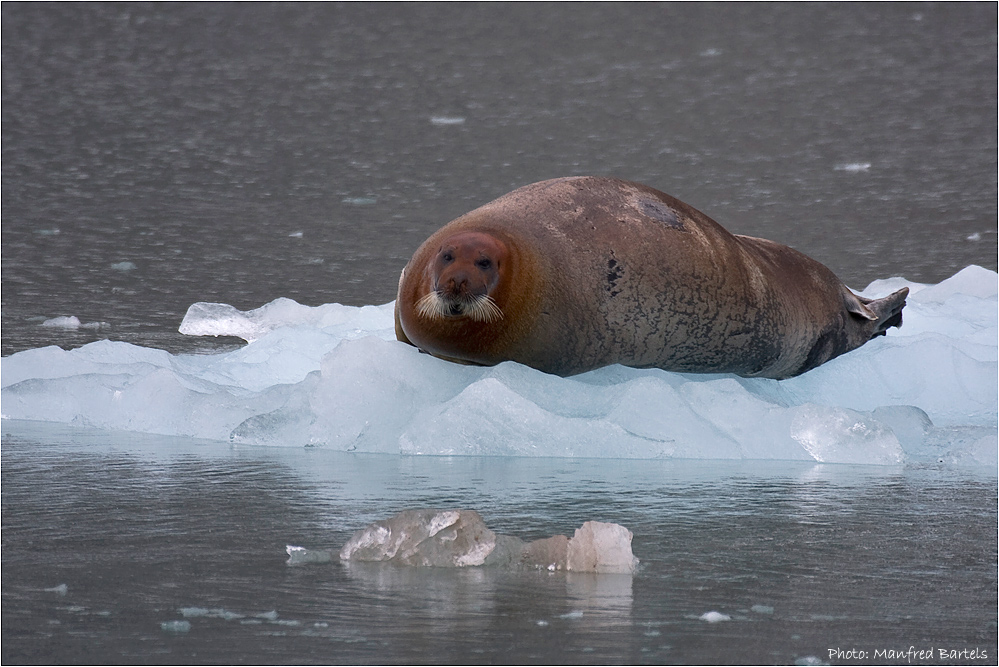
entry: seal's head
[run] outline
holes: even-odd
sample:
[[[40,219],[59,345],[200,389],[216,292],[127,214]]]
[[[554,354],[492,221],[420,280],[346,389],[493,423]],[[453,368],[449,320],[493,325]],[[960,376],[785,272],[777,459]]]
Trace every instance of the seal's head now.
[[[503,243],[493,236],[482,232],[468,231],[450,236],[443,241],[436,254],[427,266],[429,291],[416,302],[416,312],[419,317],[428,320],[438,320],[448,318],[466,318],[479,322],[489,323],[503,318],[503,313],[493,296],[500,281],[501,271],[508,259],[508,252]]]

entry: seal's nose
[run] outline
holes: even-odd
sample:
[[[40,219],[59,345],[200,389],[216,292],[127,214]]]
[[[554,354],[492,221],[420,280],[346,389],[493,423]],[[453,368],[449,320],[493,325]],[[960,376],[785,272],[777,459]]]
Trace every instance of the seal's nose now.
[[[448,293],[452,295],[458,295],[466,293],[469,291],[469,277],[463,272],[461,273],[456,273],[450,277],[446,285]]]

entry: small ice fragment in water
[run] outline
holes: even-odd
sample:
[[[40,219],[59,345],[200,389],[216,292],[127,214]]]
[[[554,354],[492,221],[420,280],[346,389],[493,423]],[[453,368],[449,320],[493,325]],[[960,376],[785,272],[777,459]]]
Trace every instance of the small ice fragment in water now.
[[[291,233],[287,236],[294,238],[303,238],[304,234],[301,230],[296,232]]]
[[[193,607],[186,607],[179,610],[180,614],[186,618],[193,617],[206,617],[210,615],[211,611],[207,608]]]
[[[91,330],[100,330],[110,328],[110,324],[106,322],[90,322],[81,324],[81,328]]]
[[[775,609],[771,606],[756,604],[751,607],[751,611],[754,612],[764,614],[773,614]]]
[[[867,171],[871,168],[871,163],[862,163],[859,162],[855,163],[848,163],[836,165],[833,170],[839,171],[856,172]]]
[[[255,618],[258,618],[271,621],[278,621],[278,613],[273,610],[271,611],[262,613],[254,615]]]
[[[42,589],[46,592],[52,592],[56,593],[61,596],[65,596],[68,592],[68,585],[64,583],[51,588]]]
[[[638,563],[631,550],[632,533],[616,523],[586,522],[571,539],[561,535],[526,543],[515,537],[499,535],[488,529],[477,512],[469,510],[423,510],[405,510],[389,519],[376,522],[355,533],[339,552],[342,561],[386,561],[404,565],[437,567],[494,566],[520,566],[540,569],[606,573],[633,573]]]
[[[699,618],[709,623],[716,623],[731,620],[731,617],[716,611],[710,611],[701,615]]]
[[[96,322],[82,323],[77,316],[64,316],[44,320],[40,326],[48,328],[60,328],[70,330],[84,329],[93,330],[99,330],[109,328],[110,324],[106,322]]]
[[[160,625],[162,631],[170,633],[180,634],[189,632],[191,628],[191,622],[184,620],[173,620],[175,621],[162,622]]]
[[[806,667],[829,665],[830,663],[822,661],[821,659],[815,656],[805,656],[795,660],[794,665]]]
[[[975,232],[966,237],[966,240],[976,242],[981,240],[981,234],[977,232]]]
[[[706,57],[716,57],[722,53],[721,49],[714,48],[710,48],[701,52],[699,56]]]
[[[431,124],[439,126],[454,125],[462,124],[466,121],[464,117],[438,116],[430,117]]]
[[[112,264],[111,267],[113,270],[125,272],[135,270],[137,267],[133,262],[129,261],[123,261],[116,263]]]
[[[634,557],[631,548],[633,534],[624,527],[618,524],[589,521],[575,531],[574,537],[570,540],[568,546],[567,569],[571,571],[580,571],[610,573],[633,573],[638,563],[638,559]]]
[[[40,325],[43,327],[52,328],[75,329],[79,329],[81,326],[81,321],[75,316],[62,316],[46,320]]]
[[[853,410],[809,404],[804,404],[791,409],[792,415],[790,434],[816,461],[828,463],[862,463],[882,465],[901,464],[904,460],[904,453],[895,433],[889,428],[872,417]]]
[[[359,206],[366,206],[375,204],[378,201],[374,198],[370,197],[349,197],[341,200],[342,203],[350,205]]]
[[[340,552],[341,560],[370,561],[392,561],[400,564],[436,567],[458,567],[482,565],[496,546],[496,535],[486,527],[477,512],[462,510],[407,510],[389,519],[376,522],[354,534]]]
[[[309,550],[303,547],[287,545],[285,550],[289,556],[287,563],[289,565],[297,565],[311,563],[326,563],[332,561],[332,552],[328,550]]]
[[[196,618],[200,617],[209,618],[220,618],[226,620],[234,620],[244,618],[243,615],[220,608],[211,609],[198,607],[187,607],[179,609],[180,614],[186,618]]]
[[[581,619],[584,615],[582,611],[577,610],[559,615],[559,618],[564,619],[574,620]]]

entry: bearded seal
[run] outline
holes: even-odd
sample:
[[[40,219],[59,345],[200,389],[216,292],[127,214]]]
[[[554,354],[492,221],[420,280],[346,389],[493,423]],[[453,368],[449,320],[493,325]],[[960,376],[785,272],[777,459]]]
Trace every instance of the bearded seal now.
[[[524,186],[445,225],[419,247],[401,274],[394,316],[397,338],[437,357],[461,363],[491,365],[510,360],[565,377],[613,364],[681,372],[734,373],[742,376],[782,379],[802,374],[900,325],[907,287],[876,301],[855,295],[824,265],[789,247],[768,240],[731,234],[699,210],[646,185],[609,178],[572,176]]]

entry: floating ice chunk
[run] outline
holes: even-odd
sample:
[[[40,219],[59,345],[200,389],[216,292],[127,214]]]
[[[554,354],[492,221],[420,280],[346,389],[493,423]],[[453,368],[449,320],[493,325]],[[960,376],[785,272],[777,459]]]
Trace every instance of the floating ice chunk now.
[[[181,634],[189,632],[191,628],[191,622],[184,620],[173,620],[175,621],[162,622],[160,625],[162,631],[173,634]]]
[[[458,125],[464,123],[466,119],[464,117],[452,116],[434,116],[429,119],[431,124],[439,126]]]
[[[794,663],[795,666],[804,667],[814,667],[830,665],[830,663],[824,661],[816,656],[805,656],[796,659]]]
[[[405,510],[389,519],[378,521],[355,533],[339,552],[342,561],[379,561],[407,565],[435,567],[500,566],[519,566],[541,569],[604,573],[633,573],[639,562],[631,552],[632,533],[622,526],[612,523],[586,522],[571,539],[561,535],[525,543],[517,538],[499,535],[488,529],[477,512],[469,510]]]
[[[68,585],[64,583],[54,587],[42,589],[46,592],[53,592],[61,596],[66,596],[68,592]]]
[[[250,343],[259,336],[259,326],[254,323],[251,316],[227,304],[197,302],[189,307],[179,328],[180,333],[190,335],[205,335],[218,336],[223,335],[240,337]]]
[[[229,304],[199,302],[190,306],[179,327],[180,333],[190,335],[233,336],[252,342],[277,329],[292,327],[308,327],[343,333],[339,328],[348,323],[352,332],[364,331],[367,336],[373,331],[386,330],[394,337],[394,325],[392,321],[393,303],[380,306],[348,307],[337,303],[316,307],[305,306],[287,298],[279,298],[259,308],[248,311],[240,311]]]
[[[633,573],[639,560],[633,556],[631,545],[633,534],[624,527],[618,524],[589,521],[575,531],[573,538],[568,543],[567,569],[571,571],[607,573]]]
[[[40,326],[51,328],[79,329],[82,325],[80,320],[75,316],[62,316],[45,320]]]
[[[462,567],[483,564],[496,545],[495,534],[485,526],[480,516],[475,511],[457,510],[407,510],[389,519],[377,522],[354,534],[340,551],[340,558],[344,560],[367,561],[391,561],[399,564],[435,567]]]
[[[959,465],[995,467],[999,406],[999,345],[999,276],[974,265],[935,286],[894,279],[873,282],[863,295],[876,298],[905,285],[911,289],[904,326],[801,376],[782,381],[688,374],[612,366],[569,378],[555,377],[510,361],[488,368],[450,364],[394,340],[393,303],[356,308],[333,304],[311,308],[284,298],[245,313],[224,304],[194,304],[181,327],[184,332],[242,336],[251,342],[240,349],[214,355],[172,355],[160,350],[103,341],[69,351],[53,347],[24,351],[2,359],[3,417],[63,422],[101,428],[187,436],[271,446],[324,446],[353,452],[638,458],[817,459],[847,463],[947,462]]]
[[[310,550],[303,547],[287,545],[286,550],[289,557],[287,565],[296,565],[312,563],[323,563],[332,561],[332,552],[325,550]]]
[[[244,618],[244,615],[233,612],[220,608],[183,607],[179,611],[184,618],[220,618],[224,620],[236,620]]]
[[[64,316],[49,319],[42,322],[41,326],[49,328],[60,328],[70,330],[84,329],[93,330],[99,330],[111,327],[107,322],[94,322],[82,323],[77,316]]]
[[[836,165],[833,169],[837,171],[856,172],[868,171],[871,167],[871,163],[861,162],[856,162],[852,163],[847,163]]]
[[[709,623],[715,623],[732,620],[730,616],[716,611],[710,611],[703,614],[698,618]]]
[[[852,410],[805,404],[792,409],[791,435],[816,461],[832,463],[860,463],[886,465],[903,463],[904,456],[900,443],[891,429],[871,417]]]
[[[112,264],[111,267],[114,270],[122,272],[127,272],[132,271],[137,269],[137,266],[133,262],[129,261],[123,261],[116,263]]]
[[[755,604],[749,609],[753,612],[762,614],[771,615],[774,613],[774,607],[767,605]]]

